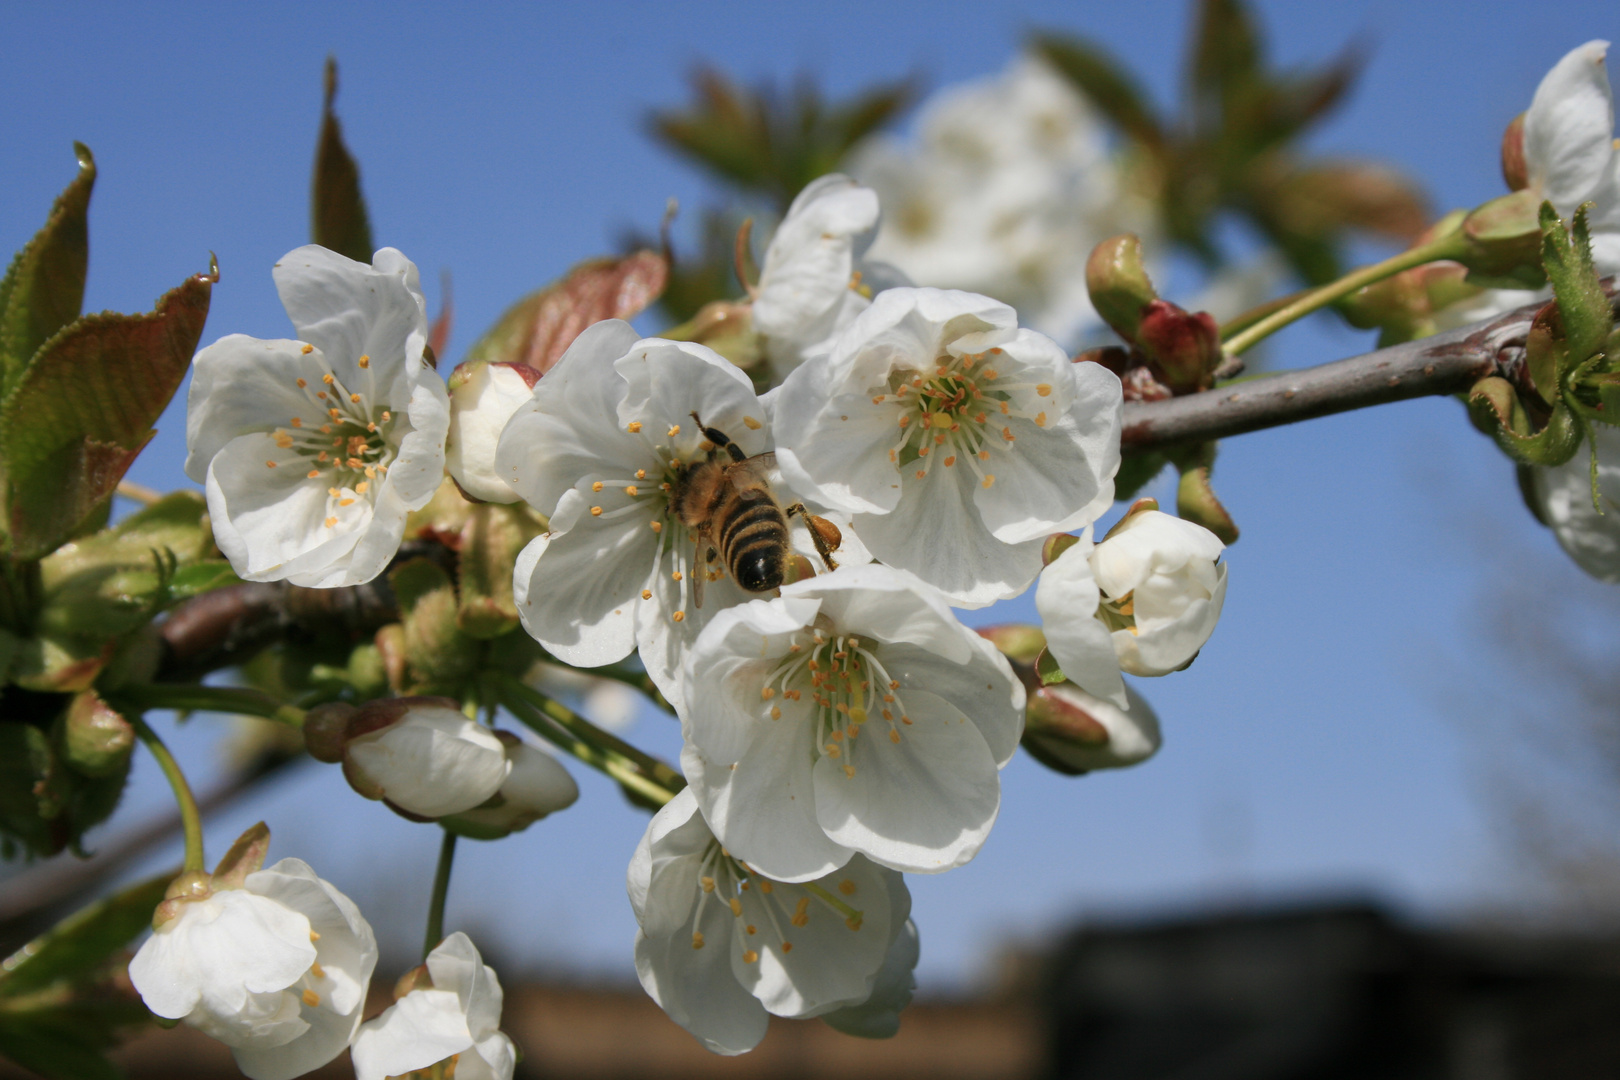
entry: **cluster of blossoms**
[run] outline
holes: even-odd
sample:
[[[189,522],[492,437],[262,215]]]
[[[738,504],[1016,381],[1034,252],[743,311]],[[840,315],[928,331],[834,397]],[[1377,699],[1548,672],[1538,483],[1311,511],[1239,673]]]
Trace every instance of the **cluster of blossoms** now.
[[[522,626],[556,661],[582,669],[636,656],[681,722],[685,787],[656,813],[629,867],[628,888],[637,919],[636,967],[649,994],[713,1051],[739,1054],[760,1041],[769,1015],[821,1018],[855,1035],[892,1035],[910,995],[919,942],[902,873],[936,873],[968,863],[982,847],[1000,810],[1000,775],[1025,733],[1026,677],[955,612],[1020,595],[1034,582],[1052,657],[1097,713],[1129,710],[1122,672],[1158,676],[1188,664],[1212,631],[1226,587],[1220,542],[1199,526],[1139,508],[1094,546],[1091,527],[1113,502],[1123,401],[1117,376],[1020,324],[1011,306],[979,294],[906,285],[899,273],[861,259],[879,218],[875,192],[839,175],[807,187],[769,245],[754,303],[754,324],[781,385],[761,396],[745,373],[703,344],[642,337],[622,320],[588,326],[548,372],[496,363],[442,381],[434,371],[415,266],[387,248],[369,266],[306,247],[279,262],[275,277],[300,339],[275,342],[228,336],[198,354],[188,422],[189,473],[204,482],[221,547],[243,578],[336,587],[380,574],[398,547],[408,513],[428,503],[446,473],[478,501],[527,503],[548,525],[513,561],[513,594]],[[465,935],[452,934],[404,981],[394,1007],[364,1024],[358,1011],[377,951],[365,922],[344,896],[291,859],[265,871],[236,853],[221,870],[177,889],[132,970],[151,1007],[228,1041],[251,1077],[292,1077],[350,1046],[361,1077],[396,1075],[455,1058],[458,1076],[511,1076],[511,1043],[498,1029],[500,986]],[[399,698],[312,710],[304,727],[312,755],[341,765],[353,788],[409,817],[482,839],[504,835],[572,802],[578,789],[552,757],[481,722],[448,698]],[[1116,765],[1135,756],[1122,727]],[[224,963],[221,934],[240,943]]]

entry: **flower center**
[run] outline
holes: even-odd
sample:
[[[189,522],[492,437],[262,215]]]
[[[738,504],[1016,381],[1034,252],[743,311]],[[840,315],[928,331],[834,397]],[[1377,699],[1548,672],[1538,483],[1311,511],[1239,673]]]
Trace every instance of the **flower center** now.
[[[350,506],[361,497],[371,497],[372,483],[385,474],[397,451],[388,436],[396,420],[377,398],[368,356],[361,356],[358,365],[367,372],[367,393],[350,390],[329,369],[315,382],[300,376],[294,381],[312,407],[308,414],[291,417],[286,427],[277,427],[272,436],[279,449],[293,451],[297,456],[295,463],[266,461],[270,469],[286,463],[304,469],[308,480],[324,480],[328,485],[328,511]],[[338,523],[335,514],[324,519],[328,529]],[[314,347],[304,345],[306,356]]]
[[[1134,590],[1117,599],[1109,598],[1106,594],[1102,595],[1101,601],[1096,615],[1111,632],[1123,629],[1135,634],[1137,630],[1134,606]]]
[[[895,403],[900,436],[889,452],[889,458],[900,470],[912,469],[915,479],[924,480],[937,462],[947,470],[963,462],[986,489],[996,481],[990,463],[995,453],[1015,454],[1016,437],[1011,421],[1029,421],[1042,428],[1049,418],[1041,400],[1053,394],[1051,384],[1020,382],[1005,376],[995,367],[1004,351],[996,346],[984,352],[956,356],[940,354],[931,373],[908,368],[889,373],[888,392],[873,396],[873,404]],[[1036,398],[1035,411],[1027,411],[1020,401],[1032,390]]]
[[[798,702],[808,695],[813,702],[818,754],[841,762],[846,778],[855,777],[857,741],[865,725],[876,720],[888,726],[888,740],[897,744],[902,741],[900,727],[912,725],[899,694],[901,684],[889,676],[877,654],[877,646],[856,637],[818,627],[799,632],[789,647],[789,652],[767,678],[760,694],[766,713],[773,721],[783,716],[776,697]]]
[[[851,932],[862,929],[863,912],[818,883],[786,884],[762,876],[715,841],[704,851],[699,870],[699,898],[693,909],[692,948],[701,950],[707,943],[699,927],[705,903],[712,901],[726,906],[743,933],[743,962],[757,963],[761,944],[774,942],[784,956],[794,951],[790,929],[807,927],[814,912],[825,910],[833,912]],[[854,897],[858,890],[855,881],[845,876],[835,887],[845,897]]]

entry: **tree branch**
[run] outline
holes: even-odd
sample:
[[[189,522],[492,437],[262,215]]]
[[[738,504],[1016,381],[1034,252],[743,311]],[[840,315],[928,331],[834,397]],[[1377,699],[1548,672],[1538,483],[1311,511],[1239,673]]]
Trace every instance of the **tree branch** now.
[[[1542,305],[1539,301],[1491,320],[1312,368],[1280,372],[1198,393],[1152,402],[1126,402],[1121,447],[1130,452],[1208,441],[1365,407],[1420,397],[1465,392],[1482,376],[1498,374],[1523,387],[1523,349],[1532,318]]]

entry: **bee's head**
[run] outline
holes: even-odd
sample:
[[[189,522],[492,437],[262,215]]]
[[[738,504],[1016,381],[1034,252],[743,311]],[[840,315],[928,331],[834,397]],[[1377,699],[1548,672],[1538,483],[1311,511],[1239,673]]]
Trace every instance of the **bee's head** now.
[[[771,551],[757,551],[744,554],[737,562],[734,569],[738,585],[745,590],[753,592],[764,592],[780,587],[784,579],[783,565],[777,552]]]

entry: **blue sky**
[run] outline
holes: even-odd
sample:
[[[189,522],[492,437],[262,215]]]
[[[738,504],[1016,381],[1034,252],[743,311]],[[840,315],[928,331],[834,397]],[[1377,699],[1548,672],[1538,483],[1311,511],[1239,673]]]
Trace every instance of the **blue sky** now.
[[[833,93],[917,72],[935,86],[1001,69],[1031,27],[1085,31],[1124,55],[1162,101],[1174,95],[1188,10],[1182,2],[1072,3],[931,3],[480,5],[44,5],[9,10],[0,52],[1,249],[24,244],[73,170],[71,139],[90,144],[102,169],[93,205],[88,309],[141,310],[217,252],[223,274],[204,341],[232,332],[279,338],[288,331],[268,274],[275,258],[307,240],[307,195],[325,55],[342,61],[341,117],[362,170],[377,238],[417,260],[433,304],[441,267],[456,277],[455,356],[516,297],[613,244],[626,227],[654,228],[670,194],[693,209],[719,194],[644,136],[646,111],[685,101],[684,74],[705,59],[747,79],[812,71]],[[1476,614],[1503,552],[1556,561],[1557,547],[1522,511],[1507,462],[1470,428],[1456,402],[1428,399],[1227,441],[1216,485],[1245,533],[1229,554],[1232,585],[1220,630],[1191,670],[1144,686],[1166,726],[1166,749],[1143,768],[1071,781],[1020,758],[1005,772],[1003,815],[983,854],[966,869],[912,881],[926,989],[966,985],[1004,940],[1039,945],[1082,914],[1130,914],[1310,893],[1371,893],[1426,917],[1465,913],[1513,888],[1515,871],[1493,842],[1469,719],[1453,686],[1482,642]],[[1612,3],[1438,5],[1261,3],[1275,54],[1285,64],[1323,59],[1358,34],[1374,47],[1360,90],[1315,140],[1321,152],[1376,156],[1411,171],[1445,209],[1498,195],[1497,140],[1545,70],[1571,46],[1620,31]],[[500,845],[464,845],[448,921],[477,932],[512,963],[603,977],[629,977],[632,925],[621,874],[645,821],[598,778],[584,774],[578,807]],[[276,830],[275,854],[306,857],[407,943],[419,933],[437,837],[349,794],[334,769],[310,769],[209,828],[213,851],[261,816]],[[1279,336],[1272,362],[1305,367],[1366,349],[1368,337],[1322,321]],[[178,400],[131,476],[161,489],[182,485],[184,412]],[[186,760],[206,769],[213,741],[204,717],[179,737]],[[159,807],[165,794],[143,761],[126,814]],[[672,757],[678,744],[672,722],[644,719],[634,737]]]

